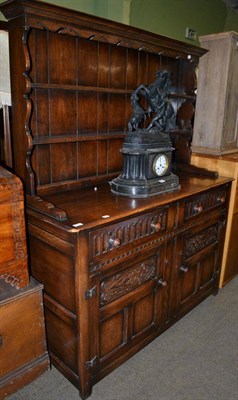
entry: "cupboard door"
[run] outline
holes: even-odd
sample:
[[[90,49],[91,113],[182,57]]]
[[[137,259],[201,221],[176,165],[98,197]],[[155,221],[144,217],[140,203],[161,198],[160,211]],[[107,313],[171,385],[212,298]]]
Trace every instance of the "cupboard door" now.
[[[220,226],[220,222],[216,221],[212,225],[204,226],[202,230],[200,225],[188,231],[178,239],[177,248],[177,252],[178,256],[175,274],[175,284],[176,288],[175,293],[175,305],[174,307],[176,316],[182,314],[197,303],[202,300],[203,296],[207,295],[209,291],[212,292],[218,283],[220,262],[219,261],[219,241],[221,228]]]
[[[165,261],[165,244],[145,254],[140,254],[126,262],[119,264],[112,268],[98,274],[93,279],[98,289],[98,300],[99,312],[94,314],[97,321],[94,327],[94,331],[97,336],[94,340],[94,356],[97,355],[97,361],[94,373],[108,368],[120,359],[119,364],[124,359],[128,358],[127,353],[132,355],[136,351],[151,340],[162,327],[164,325],[166,317],[166,303],[168,288],[169,273],[168,265]]]

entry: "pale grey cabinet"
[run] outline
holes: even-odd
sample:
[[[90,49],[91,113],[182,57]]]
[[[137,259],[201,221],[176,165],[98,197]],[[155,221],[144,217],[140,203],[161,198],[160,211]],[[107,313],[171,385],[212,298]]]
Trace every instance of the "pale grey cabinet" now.
[[[238,145],[237,137],[238,133],[238,33],[234,32],[225,32],[199,37],[201,46],[209,51],[200,58],[198,74],[198,83],[194,131],[192,146],[192,152],[219,155],[237,151]]]

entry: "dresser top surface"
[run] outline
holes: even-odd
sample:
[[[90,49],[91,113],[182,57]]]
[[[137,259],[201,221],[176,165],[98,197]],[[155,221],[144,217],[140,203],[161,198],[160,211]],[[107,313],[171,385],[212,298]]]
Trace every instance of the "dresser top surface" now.
[[[45,200],[51,202],[58,208],[66,211],[68,218],[66,221],[56,222],[57,225],[72,231],[77,231],[92,228],[109,223],[113,222],[119,219],[131,217],[139,213],[147,212],[158,207],[162,207],[177,201],[185,199],[193,195],[199,194],[209,189],[214,188],[231,181],[231,178],[221,178],[213,179],[197,177],[180,177],[181,190],[170,193],[153,196],[149,198],[132,198],[115,195],[111,193],[109,184],[96,187],[80,189],[80,190],[48,195]],[[52,218],[44,217],[45,221],[52,221]]]
[[[208,158],[217,160],[221,160],[234,162],[238,162],[238,151],[228,154],[218,155],[202,154],[194,152],[193,155],[193,157]]]
[[[29,285],[25,286],[24,288],[18,289],[14,286],[13,286],[9,283],[7,283],[3,280],[0,279],[0,305],[5,305],[3,304],[8,303],[15,300],[28,295],[33,292],[38,291],[43,289],[43,285],[38,282],[33,278],[31,278]]]

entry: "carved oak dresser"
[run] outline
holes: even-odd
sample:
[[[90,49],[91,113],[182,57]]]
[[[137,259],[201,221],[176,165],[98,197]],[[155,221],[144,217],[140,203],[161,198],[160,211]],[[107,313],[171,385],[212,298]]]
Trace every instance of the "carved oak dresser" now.
[[[138,29],[36,1],[22,0],[11,0],[1,4],[0,9],[9,21],[10,54],[13,106],[13,143],[15,171],[23,179],[27,195],[27,227],[32,275],[45,285],[44,298],[48,344],[52,362],[78,388],[82,398],[89,397],[93,385],[155,338],[210,294],[217,293],[230,190],[230,178],[212,179],[180,175],[181,191],[139,200],[113,195],[108,182],[118,175],[122,168],[121,149],[131,111],[130,95],[140,83],[151,83],[159,69],[166,69],[173,74],[172,104],[186,123],[187,117],[182,111],[194,107],[196,83],[194,69],[205,50]],[[191,124],[187,123],[174,131],[178,138],[191,133]]]

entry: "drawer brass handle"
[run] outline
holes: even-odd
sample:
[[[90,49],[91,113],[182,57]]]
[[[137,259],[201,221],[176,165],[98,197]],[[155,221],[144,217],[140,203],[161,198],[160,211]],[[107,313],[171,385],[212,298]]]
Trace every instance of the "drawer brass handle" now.
[[[188,273],[189,272],[189,268],[186,266],[181,265],[179,269],[181,269],[179,270],[185,273]]]
[[[198,212],[196,213],[201,213],[203,211],[203,207],[200,205],[195,205],[194,207],[194,211]]]
[[[225,197],[221,196],[223,197],[218,197],[217,200],[219,203],[224,204],[225,202]]]
[[[121,239],[117,238],[113,239],[115,238],[110,238],[109,241],[110,246],[117,247],[119,247],[121,244]]]
[[[154,230],[159,231],[161,228],[161,223],[159,222],[155,223],[152,223],[151,226]]]
[[[159,279],[157,284],[160,286],[165,287],[168,285],[167,281],[163,280],[164,279]]]

